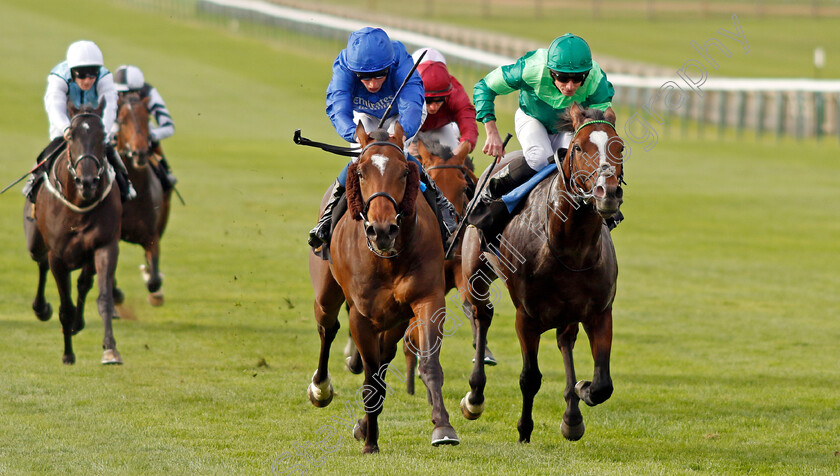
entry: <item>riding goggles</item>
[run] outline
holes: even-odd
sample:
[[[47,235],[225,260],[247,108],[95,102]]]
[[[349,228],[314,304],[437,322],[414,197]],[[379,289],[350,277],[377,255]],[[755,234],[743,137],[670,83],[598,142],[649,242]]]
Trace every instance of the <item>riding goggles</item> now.
[[[428,104],[439,103],[443,103],[447,100],[445,96],[438,96],[436,97],[425,97],[425,103]]]
[[[98,66],[88,66],[86,67],[78,67],[72,69],[72,73],[74,78],[82,79],[93,78],[97,77],[99,75],[100,67]]]
[[[583,83],[586,79],[588,75],[588,72],[580,73],[566,73],[554,70],[550,70],[551,77],[556,81],[561,83],[565,83],[571,81],[575,83]]]
[[[370,72],[355,72],[356,76],[361,80],[380,79],[386,77],[389,71],[389,67],[381,70]]]

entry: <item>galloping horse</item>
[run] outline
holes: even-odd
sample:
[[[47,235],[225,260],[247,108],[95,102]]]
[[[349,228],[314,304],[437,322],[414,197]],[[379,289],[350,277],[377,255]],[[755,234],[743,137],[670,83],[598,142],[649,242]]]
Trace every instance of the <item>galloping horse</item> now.
[[[425,169],[441,191],[454,206],[459,220],[462,218],[469,200],[468,194],[469,180],[474,185],[478,181],[468,163],[467,150],[455,155],[450,148],[427,138],[422,131],[417,136],[417,151]],[[406,341],[403,348],[407,366],[406,386],[408,394],[414,394],[415,372],[417,357],[413,350],[419,348],[419,335],[417,327],[411,326],[412,332],[406,335]],[[445,293],[453,289],[465,289],[465,284],[462,279],[460,252],[453,259],[444,261]]]
[[[119,101],[117,119],[119,130],[117,134],[117,149],[128,171],[130,179],[137,192],[137,197],[123,204],[121,239],[127,242],[141,245],[145,251],[146,264],[141,267],[144,280],[150,294],[148,298],[152,305],[158,306],[163,304],[162,279],[159,266],[160,242],[168,220],[170,206],[171,190],[164,192],[160,181],[152,168],[153,152],[150,148],[148,101],[149,97],[141,100],[138,93],[129,93],[121,96]],[[122,292],[115,287],[115,295],[118,302],[122,302]]]
[[[378,418],[386,391],[384,376],[388,369],[395,370],[390,364],[413,315],[419,319],[422,358],[420,364],[432,398],[433,445],[458,443],[457,435],[449,422],[442,395],[443,376],[439,356],[445,308],[444,297],[443,250],[435,214],[425,200],[416,200],[419,187],[419,172],[416,165],[407,161],[403,152],[403,129],[396,123],[394,137],[381,129],[368,133],[360,123],[355,132],[363,151],[348,171],[347,192],[348,211],[336,225],[332,238],[331,263],[309,253],[310,275],[315,294],[314,311],[321,340],[321,347],[318,367],[307,390],[310,401],[317,407],[328,406],[334,395],[328,371],[329,350],[339,328],[337,316],[345,297],[349,307],[349,323],[352,337],[363,361],[365,377],[361,392],[366,414],[354,427],[354,437],[365,440],[363,453],[378,452]]]
[[[490,302],[492,279],[497,276],[504,280],[516,310],[516,327],[523,357],[523,369],[519,380],[524,402],[518,425],[519,442],[529,442],[533,427],[532,410],[534,397],[540,388],[542,378],[537,359],[540,335],[547,330],[556,329],[557,344],[563,356],[566,378],[565,398],[566,406],[561,427],[562,434],[569,440],[580,440],[585,429],[578,405],[580,400],[591,406],[607,401],[613,390],[609,367],[612,333],[612,307],[616,289],[617,263],[612,240],[603,220],[618,211],[623,195],[621,187],[623,143],[615,131],[615,114],[611,111],[583,110],[575,103],[568,111],[575,135],[557,173],[546,178],[531,191],[520,211],[504,230],[498,264],[492,266],[492,256],[483,258],[478,231],[473,226],[467,229],[462,247],[464,275],[470,285],[467,294],[479,330],[474,369],[469,380],[471,389],[461,402],[462,412],[467,419],[478,419],[484,408],[484,388],[486,381],[483,365],[483,355],[493,310]],[[572,353],[580,322],[587,333],[594,361],[594,380],[576,382]]]
[[[64,336],[64,352],[62,360],[66,364],[76,363],[70,339],[85,326],[83,314],[86,296],[92,286],[94,274],[98,274],[98,309],[104,324],[103,354],[101,362],[105,364],[122,364],[113,334],[112,322],[115,312],[112,292],[117,261],[121,222],[121,203],[113,172],[105,157],[105,133],[101,117],[104,102],[98,109],[83,108],[77,112],[70,103],[68,107],[71,117],[67,151],[58,157],[44,175],[44,186],[39,189],[34,207],[27,199],[24,208],[24,227],[31,258],[39,264],[39,282],[33,309],[40,320],[45,321],[51,317],[52,309],[43,296],[47,269],[51,270],[56,282],[61,302],[59,314]],[[77,304],[72,305],[70,272],[79,268]]]

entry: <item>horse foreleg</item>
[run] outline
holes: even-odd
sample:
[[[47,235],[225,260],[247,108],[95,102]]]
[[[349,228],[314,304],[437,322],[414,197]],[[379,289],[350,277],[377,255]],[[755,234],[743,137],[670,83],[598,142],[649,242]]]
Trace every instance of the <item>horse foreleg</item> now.
[[[403,351],[406,363],[406,390],[409,395],[414,395],[415,391],[415,371],[418,361],[417,356],[412,349],[418,347],[417,338],[411,331],[403,336]]]
[[[517,426],[520,437],[519,443],[529,443],[534,425],[532,415],[534,397],[540,389],[542,375],[539,370],[538,361],[538,354],[540,338],[539,330],[529,326],[529,319],[523,310],[519,307],[516,318],[516,328],[520,343],[523,361],[523,367],[520,377],[520,387],[523,399],[522,413]]]
[[[85,327],[84,314],[84,308],[87,295],[92,287],[95,270],[92,262],[83,266],[77,281],[77,293],[76,316],[73,329],[73,335],[77,334]]]
[[[116,342],[113,334],[112,321],[115,314],[115,309],[113,297],[114,277],[119,252],[116,240],[109,244],[94,251],[94,260],[99,293],[97,300],[98,310],[103,322],[104,331],[102,364],[122,364],[122,359],[116,348]]]
[[[420,353],[419,367],[432,407],[432,422],[434,426],[431,442],[434,447],[443,444],[450,445],[458,445],[459,441],[457,434],[450,423],[448,412],[446,411],[442,395],[442,388],[444,381],[444,376],[439,359],[442,340],[442,329],[445,316],[445,306],[441,295],[441,300],[415,304],[412,309],[420,325],[416,325],[420,335]]]
[[[576,377],[574,365],[573,352],[574,347],[579,328],[578,324],[574,323],[561,330],[557,329],[557,344],[563,357],[566,383],[564,393],[564,399],[566,402],[566,409],[564,413],[561,425],[561,432],[566,439],[572,441],[577,441],[582,437],[585,431],[585,427],[579,405],[580,400],[575,391]]]
[[[581,381],[576,384],[575,390],[580,399],[590,406],[594,406],[607,400],[613,392],[613,385],[611,380],[609,367],[612,336],[612,312],[610,308],[583,325],[589,337],[591,350],[594,362],[594,374],[592,382]]]
[[[362,388],[362,401],[364,405],[365,416],[359,420],[354,430],[354,436],[357,440],[364,439],[365,443],[362,454],[378,453],[378,416],[381,412],[385,396],[384,381],[378,377],[380,362],[380,343],[376,333],[367,319],[360,314],[352,307],[349,320],[352,334],[363,361],[365,378]]]
[[[64,338],[64,352],[62,358],[64,364],[71,365],[75,363],[75,356],[73,352],[72,345],[73,325],[75,321],[75,309],[70,294],[71,290],[70,281],[70,270],[59,260],[50,254],[49,261],[49,267],[55,279],[60,299],[59,317]]]
[[[145,282],[147,289],[150,293],[155,293],[162,287],[162,278],[159,267],[159,259],[160,249],[158,239],[154,239],[150,244],[145,247],[146,269],[148,276],[145,280]]]
[[[35,298],[32,305],[33,310],[35,313],[37,318],[42,321],[48,321],[52,315],[52,308],[45,298],[45,289],[47,273],[49,270],[49,263],[45,260],[38,261],[39,274],[38,285]]]

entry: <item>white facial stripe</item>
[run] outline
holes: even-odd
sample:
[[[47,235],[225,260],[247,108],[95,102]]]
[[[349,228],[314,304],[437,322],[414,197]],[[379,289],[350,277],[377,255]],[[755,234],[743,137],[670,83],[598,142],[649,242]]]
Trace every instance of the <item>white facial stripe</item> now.
[[[606,132],[602,131],[594,131],[589,135],[589,140],[597,146],[599,153],[599,160],[600,166],[608,165],[606,151],[606,145],[609,138]],[[596,184],[602,186],[605,184],[606,180],[604,176],[599,174]]]
[[[82,126],[83,129],[88,130],[90,126],[86,123],[83,123]]]
[[[386,165],[388,161],[388,157],[380,154],[376,154],[370,159],[373,163],[379,170],[382,176],[384,174]]]

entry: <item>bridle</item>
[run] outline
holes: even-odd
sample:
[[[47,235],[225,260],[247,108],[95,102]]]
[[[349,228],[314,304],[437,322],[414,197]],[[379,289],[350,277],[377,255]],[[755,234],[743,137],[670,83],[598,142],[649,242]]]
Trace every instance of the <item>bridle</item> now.
[[[372,200],[379,197],[384,197],[393,204],[396,212],[396,225],[400,229],[404,218],[403,211],[394,197],[383,191],[374,193],[365,200],[363,210],[359,212],[364,229],[371,225],[367,216]],[[415,212],[415,225],[410,236],[401,249],[386,255],[376,250],[373,246],[366,232],[364,233],[367,246],[372,253],[380,258],[391,259],[399,255],[413,239],[416,228],[417,217]],[[384,141],[375,141],[368,144],[364,147],[359,155],[360,158],[370,148],[374,146],[390,146],[394,147],[404,156],[404,152],[402,148],[392,142]]]
[[[578,181],[583,178],[584,183],[597,174],[597,178],[607,178],[616,175],[616,167],[608,164],[602,164],[591,172],[587,173],[576,171],[576,153],[573,146],[574,140],[580,131],[585,127],[596,124],[606,124],[615,131],[615,126],[607,120],[592,120],[583,123],[576,129],[569,146],[569,177],[568,182],[563,169],[561,160],[555,155],[554,159],[560,176],[564,183],[569,183],[569,191],[572,198],[579,203],[586,203],[595,196],[591,191],[586,191],[580,186]],[[620,183],[623,183],[623,172],[618,178]]]
[[[120,153],[130,160],[133,160],[136,152],[131,145],[136,137],[141,134],[139,121],[138,121],[134,111],[133,104],[140,102],[142,105],[142,101],[138,100],[135,96],[127,96],[120,106],[120,110],[127,106],[134,124],[134,130],[130,140],[126,141],[125,150]],[[120,129],[122,126],[122,122],[120,122]]]
[[[100,179],[105,170],[105,161],[89,153],[83,154],[74,160],[69,145],[66,150],[68,159],[67,164],[68,170],[74,181],[77,185],[81,185],[81,178],[77,176],[76,169],[79,163],[85,160],[92,160],[97,167],[97,171],[95,179],[97,181]],[[97,118],[101,123],[101,117],[96,114],[90,113],[81,113],[74,116],[74,120],[78,117],[92,116]]]

